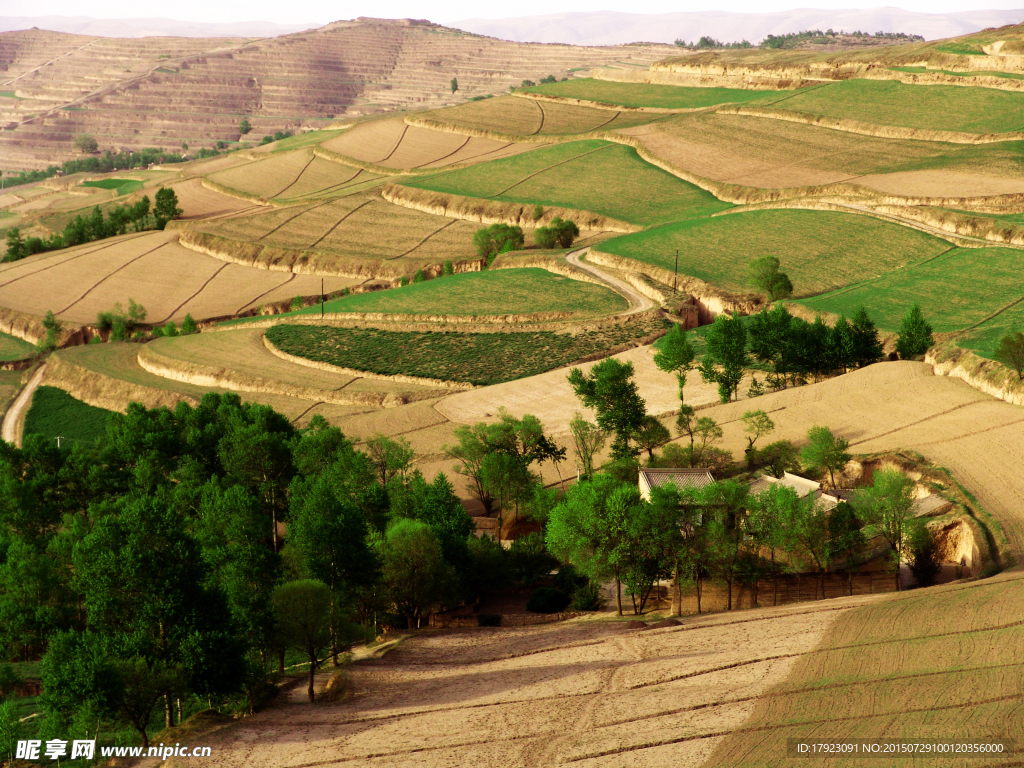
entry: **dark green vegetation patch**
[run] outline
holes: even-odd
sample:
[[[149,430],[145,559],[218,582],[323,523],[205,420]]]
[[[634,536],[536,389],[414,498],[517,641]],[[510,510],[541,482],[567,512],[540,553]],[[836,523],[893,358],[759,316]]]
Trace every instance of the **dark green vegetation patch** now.
[[[98,188],[106,190],[117,190],[117,195],[122,195],[130,193],[143,188],[144,184],[141,181],[129,179],[109,178],[105,179],[83,182],[80,186]]]
[[[17,337],[4,333],[0,333],[0,361],[6,361],[23,359],[31,356],[40,350],[34,345]]]
[[[666,329],[669,323],[659,318],[643,318],[599,329],[568,334],[547,331],[476,333],[442,332],[408,332],[295,325],[278,325],[267,330],[266,337],[285,353],[337,366],[386,375],[403,375],[489,385],[536,375],[619,345],[646,337]]]
[[[561,82],[541,85],[524,89],[526,91],[552,96],[564,97],[629,107],[648,107],[678,109],[707,107],[718,104],[747,102],[774,95],[778,92],[723,88],[704,88],[666,85],[616,82],[587,78],[581,78]]]
[[[105,434],[107,418],[113,412],[89,405],[73,397],[62,389],[46,386],[39,386],[33,395],[32,403],[25,420],[24,435],[39,434],[51,439],[62,438],[61,444],[66,445],[65,441],[84,443],[91,443]]]

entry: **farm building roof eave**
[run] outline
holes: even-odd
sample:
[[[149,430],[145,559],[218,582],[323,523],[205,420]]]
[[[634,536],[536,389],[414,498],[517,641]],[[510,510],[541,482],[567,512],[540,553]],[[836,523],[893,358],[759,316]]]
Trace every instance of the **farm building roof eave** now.
[[[690,487],[703,488],[716,482],[708,469],[694,468],[664,468],[660,469],[646,468],[639,471],[641,486],[646,485],[647,489],[674,485],[678,488]]]

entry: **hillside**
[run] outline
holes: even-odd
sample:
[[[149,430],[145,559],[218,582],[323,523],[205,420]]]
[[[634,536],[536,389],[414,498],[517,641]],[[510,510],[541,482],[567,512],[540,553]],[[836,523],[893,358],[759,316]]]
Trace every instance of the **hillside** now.
[[[566,75],[573,70],[611,64],[642,67],[669,54],[668,47],[644,45],[599,48],[511,43],[453,30],[426,22],[363,19],[334,23],[314,30],[267,39],[217,38],[102,38],[32,30],[0,33],[0,149],[6,170],[43,166],[72,156],[71,141],[76,133],[94,134],[102,149],[157,147],[175,150],[184,142],[195,146],[239,140],[238,121],[249,117],[255,138],[278,130],[322,127],[338,119],[390,110],[444,106],[475,96],[502,92],[526,79]],[[457,77],[460,91],[453,95],[449,83]]]

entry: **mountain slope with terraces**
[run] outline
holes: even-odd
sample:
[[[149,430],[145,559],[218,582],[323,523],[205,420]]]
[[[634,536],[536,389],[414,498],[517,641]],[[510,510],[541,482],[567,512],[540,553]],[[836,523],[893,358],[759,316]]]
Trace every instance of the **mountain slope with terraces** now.
[[[315,30],[268,39],[184,38],[111,39],[34,30],[0,33],[0,156],[8,169],[37,167],[73,156],[71,142],[76,133],[94,134],[102,149],[155,147],[177,149],[183,142],[193,145],[238,140],[241,117],[251,120],[254,138],[279,130],[321,127],[337,119],[397,109],[446,106],[473,97],[502,92],[526,79],[568,75],[571,70],[600,66],[643,68],[671,52],[669,46],[637,45],[598,48],[505,42],[442,27],[425,21],[364,19],[334,23]],[[458,78],[458,93],[451,93],[451,78]]]

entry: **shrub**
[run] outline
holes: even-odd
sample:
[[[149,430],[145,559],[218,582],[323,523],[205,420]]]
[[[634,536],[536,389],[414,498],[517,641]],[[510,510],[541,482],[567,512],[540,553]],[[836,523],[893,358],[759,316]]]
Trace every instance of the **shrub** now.
[[[580,233],[576,224],[571,221],[566,221],[556,217],[548,227],[538,227],[534,232],[534,240],[539,247],[547,249],[558,247],[569,248]]]
[[[98,142],[93,136],[86,134],[77,134],[73,140],[73,147],[84,154],[90,154],[95,153],[98,149]]]
[[[426,281],[427,279],[422,269],[418,269],[413,278],[413,283],[420,283]]]
[[[600,585],[592,582],[588,582],[573,593],[572,606],[575,610],[582,611],[596,611],[600,610],[604,603]]]
[[[304,299],[300,296],[296,296],[291,299],[290,306],[291,310],[296,310],[301,309],[304,305]]]
[[[444,276],[450,276],[454,274],[453,262],[449,260],[446,260],[443,265],[442,274]]]
[[[532,213],[532,217],[534,221],[538,221],[542,218],[544,214],[544,210],[543,206],[538,204],[534,208]]]
[[[200,332],[197,324],[190,314],[186,314],[181,326],[180,333],[182,335],[190,335]]]
[[[501,623],[501,616],[498,614],[477,614],[478,626],[483,627],[498,627]]]
[[[589,579],[584,575],[578,572],[573,565],[568,564],[562,566],[553,579],[553,586],[569,594],[573,594],[579,589],[589,583]]]
[[[264,135],[258,145],[262,146],[271,143],[274,141],[273,137],[269,135]]]
[[[169,321],[162,329],[163,336],[174,337],[179,336],[179,332],[177,326],[173,321]]]
[[[933,585],[941,569],[940,555],[931,534],[923,523],[916,521],[916,523],[911,530],[909,538],[909,568],[919,587],[925,587]]]
[[[485,228],[481,228],[474,234],[473,243],[479,257],[489,259],[499,253],[522,249],[525,243],[524,235],[521,227],[498,223]]]
[[[247,119],[241,119],[239,126],[239,131],[241,135],[247,134],[251,131],[252,127]]]
[[[549,614],[563,611],[570,603],[570,598],[566,593],[559,589],[548,587],[541,587],[533,592],[528,600],[526,608],[528,612]]]
[[[514,540],[507,551],[510,575],[516,581],[526,586],[530,586],[546,576],[558,565],[558,561],[547,551],[543,537],[538,533],[531,533]]]

